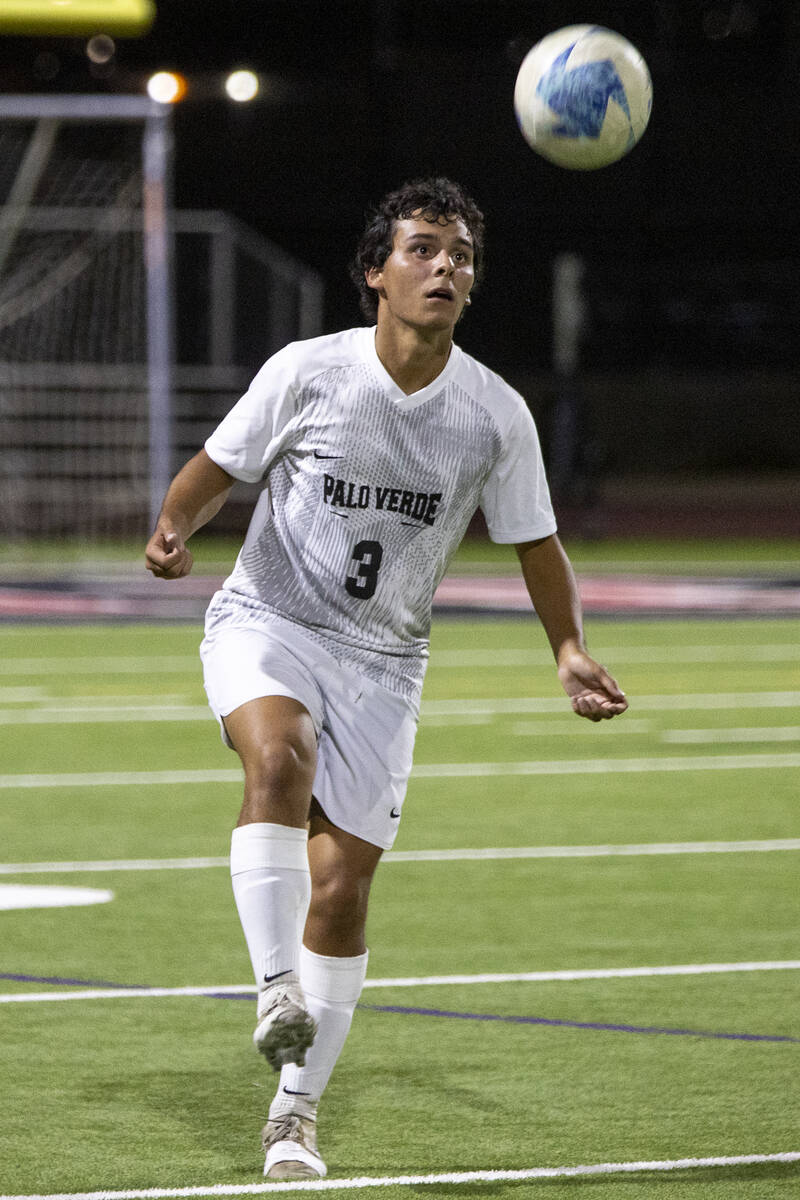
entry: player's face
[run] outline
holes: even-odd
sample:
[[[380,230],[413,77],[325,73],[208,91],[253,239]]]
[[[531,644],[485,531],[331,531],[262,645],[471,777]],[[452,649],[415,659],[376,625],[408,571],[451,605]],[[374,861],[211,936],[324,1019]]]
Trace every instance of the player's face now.
[[[435,221],[426,220],[420,215],[396,222],[392,250],[381,269],[373,268],[366,274],[367,282],[378,291],[385,312],[401,322],[425,330],[452,330],[460,316],[474,281],[474,248],[468,229],[460,218]]]

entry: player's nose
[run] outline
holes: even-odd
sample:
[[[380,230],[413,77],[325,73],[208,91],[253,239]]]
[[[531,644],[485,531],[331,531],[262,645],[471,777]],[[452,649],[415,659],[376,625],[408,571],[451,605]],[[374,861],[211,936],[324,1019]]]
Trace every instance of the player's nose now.
[[[442,249],[434,260],[434,266],[437,274],[450,274],[454,269],[455,265],[453,260],[450,255],[446,250]]]

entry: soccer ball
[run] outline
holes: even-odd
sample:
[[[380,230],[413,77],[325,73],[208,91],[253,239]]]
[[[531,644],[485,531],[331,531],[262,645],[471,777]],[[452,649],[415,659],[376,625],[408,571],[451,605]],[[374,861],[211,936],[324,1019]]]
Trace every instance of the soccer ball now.
[[[514,92],[514,107],[523,137],[537,153],[562,167],[579,170],[597,169],[620,159],[639,141],[647,125],[652,107],[652,84],[647,64],[634,46],[619,34],[600,26],[584,24],[565,27],[544,37],[528,52],[519,69]]]

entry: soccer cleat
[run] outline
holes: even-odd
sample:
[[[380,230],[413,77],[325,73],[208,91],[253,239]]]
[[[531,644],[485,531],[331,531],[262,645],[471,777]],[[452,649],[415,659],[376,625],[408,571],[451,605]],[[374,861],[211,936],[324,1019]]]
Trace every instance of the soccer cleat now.
[[[262,1130],[262,1144],[266,1154],[264,1169],[264,1176],[272,1180],[310,1180],[323,1178],[327,1172],[326,1165],[318,1153],[316,1141],[316,1120],[311,1117],[305,1117],[298,1113],[289,1112],[269,1120]]]
[[[259,994],[257,1025],[253,1035],[253,1042],[276,1072],[289,1062],[304,1065],[306,1052],[312,1044],[317,1030],[316,1023],[306,1010],[304,997],[298,982],[275,983]]]

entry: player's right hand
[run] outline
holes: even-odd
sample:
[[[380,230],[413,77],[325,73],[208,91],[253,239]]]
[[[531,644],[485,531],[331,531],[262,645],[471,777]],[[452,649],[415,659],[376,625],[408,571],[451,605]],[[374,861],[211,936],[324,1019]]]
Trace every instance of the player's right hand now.
[[[170,579],[177,579],[188,575],[193,566],[193,556],[176,531],[168,532],[159,528],[154,533],[147,545],[145,553],[146,568],[159,578]]]

